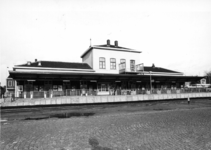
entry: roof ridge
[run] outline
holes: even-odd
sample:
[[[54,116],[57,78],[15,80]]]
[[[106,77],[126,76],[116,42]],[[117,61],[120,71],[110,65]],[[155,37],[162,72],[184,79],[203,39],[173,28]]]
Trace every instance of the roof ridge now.
[[[112,45],[113,44],[108,45],[104,44],[105,45],[93,45],[91,46],[102,47],[106,47],[117,48],[129,50],[135,50],[133,49],[124,47]]]
[[[143,66],[145,67],[157,69],[160,69],[168,71],[177,73],[181,73],[181,72],[169,69],[161,67],[158,67],[154,66],[156,67],[148,66]]]
[[[65,63],[77,63],[86,64],[88,63],[80,62],[71,62],[59,61],[50,61],[44,60],[40,60],[36,62],[52,62]],[[34,63],[36,63],[35,61]]]

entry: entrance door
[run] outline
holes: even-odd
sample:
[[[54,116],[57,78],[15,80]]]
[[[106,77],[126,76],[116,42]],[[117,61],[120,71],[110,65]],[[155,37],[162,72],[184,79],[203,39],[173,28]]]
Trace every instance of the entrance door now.
[[[109,84],[107,83],[98,83],[98,95],[109,95]]]

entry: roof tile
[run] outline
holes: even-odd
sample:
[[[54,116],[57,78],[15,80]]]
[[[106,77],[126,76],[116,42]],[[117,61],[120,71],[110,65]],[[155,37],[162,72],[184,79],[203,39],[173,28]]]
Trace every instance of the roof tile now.
[[[33,62],[29,65],[25,64],[19,65],[16,66],[32,67],[39,67],[54,68],[67,68],[82,69],[93,69],[86,63],[80,63],[66,62],[50,61],[36,61],[38,62]],[[38,65],[39,62],[41,62],[41,66]]]

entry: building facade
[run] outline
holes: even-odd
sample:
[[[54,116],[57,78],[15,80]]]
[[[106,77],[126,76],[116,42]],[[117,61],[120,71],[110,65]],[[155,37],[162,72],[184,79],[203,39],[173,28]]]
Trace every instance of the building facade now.
[[[203,77],[183,76],[183,73],[155,66],[154,64],[151,66],[144,66],[140,59],[141,51],[139,51],[119,46],[117,41],[112,45],[108,39],[105,45],[99,45],[91,46],[81,55],[82,61],[81,63],[46,61],[40,61],[36,60],[33,62],[28,62],[25,64],[14,66],[13,71],[9,71],[10,77],[14,79],[17,83],[16,96],[25,97],[46,97],[53,96],[86,95],[106,95],[137,94],[144,94],[148,89],[152,94],[152,89],[166,90],[167,89],[178,89],[183,88],[186,82],[198,83]]]

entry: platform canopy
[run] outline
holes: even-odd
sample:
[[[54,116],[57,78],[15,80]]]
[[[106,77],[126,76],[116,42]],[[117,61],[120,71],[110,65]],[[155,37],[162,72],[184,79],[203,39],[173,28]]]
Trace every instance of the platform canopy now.
[[[112,74],[92,73],[76,73],[70,72],[72,73],[64,72],[65,73],[57,72],[33,72],[15,71],[11,71],[9,72],[10,76],[9,77],[14,79],[17,80],[75,80],[75,81],[79,80],[83,80],[110,81],[133,81],[148,82],[150,79],[150,75],[146,75],[126,74]],[[203,76],[167,76],[151,75],[151,78],[152,82],[172,82],[170,83],[179,82],[196,82],[205,77]]]

